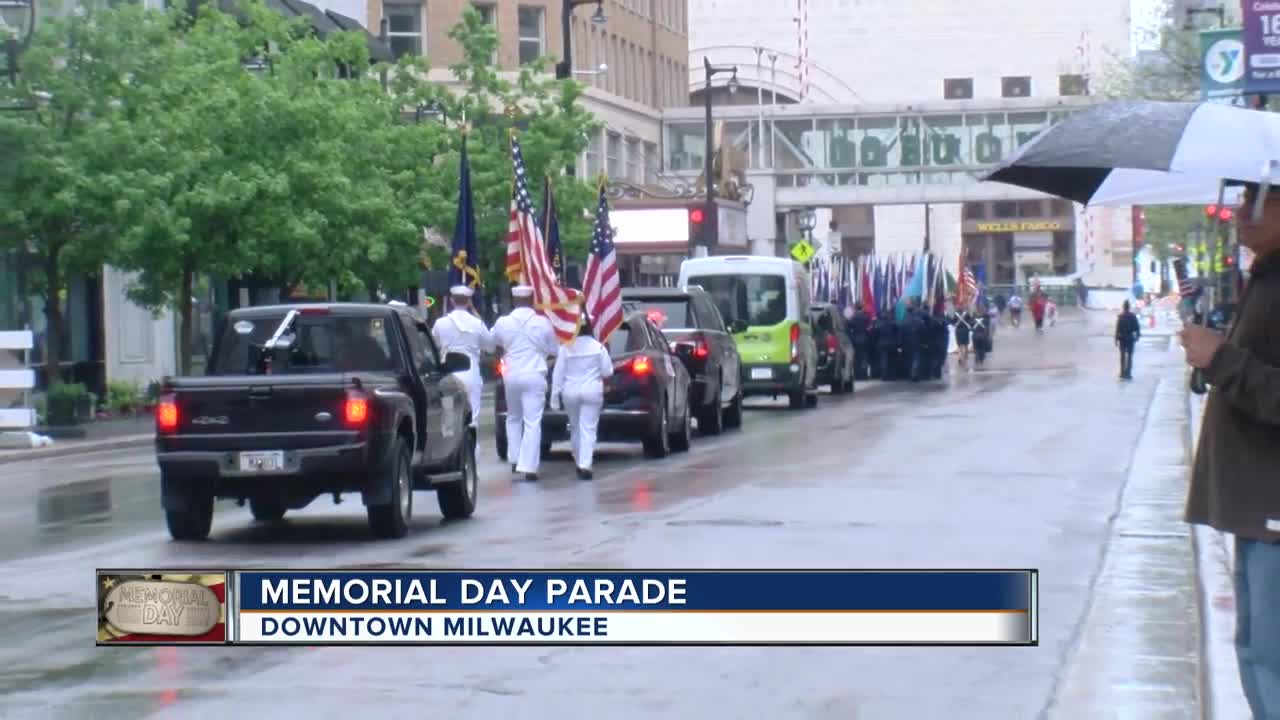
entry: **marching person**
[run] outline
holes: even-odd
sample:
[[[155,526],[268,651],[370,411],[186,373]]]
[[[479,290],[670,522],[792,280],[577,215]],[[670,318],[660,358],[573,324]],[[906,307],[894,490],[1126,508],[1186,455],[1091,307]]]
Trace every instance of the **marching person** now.
[[[592,479],[592,465],[599,420],[603,405],[604,379],[613,375],[613,364],[606,347],[595,339],[589,320],[584,318],[579,334],[572,342],[559,348],[552,375],[551,408],[557,411],[563,405],[569,419],[571,451],[576,463],[578,478],[585,480]]]
[[[1132,379],[1132,358],[1136,343],[1141,334],[1139,321],[1136,315],[1131,312],[1129,300],[1125,300],[1122,305],[1122,311],[1117,318],[1115,333],[1115,342],[1120,351],[1120,379]]]
[[[1015,328],[1020,327],[1021,316],[1023,307],[1023,301],[1016,288],[1012,292],[1008,305],[1010,320],[1010,324]]]
[[[984,317],[978,316],[972,328],[971,336],[975,357],[975,367],[981,368],[984,365],[986,356],[991,349],[991,343],[990,330]]]
[[[471,426],[476,428],[480,416],[483,388],[483,380],[480,369],[481,354],[494,350],[492,334],[479,317],[472,304],[473,290],[464,284],[450,288],[452,311],[436,320],[432,327],[432,333],[442,356],[454,351],[467,355],[471,361],[469,369],[454,374],[466,388],[471,409]]]
[[[966,367],[969,353],[971,331],[973,327],[974,319],[971,313],[967,310],[962,313],[957,313],[954,321],[957,350],[957,363],[959,367]]]
[[[1280,485],[1276,481],[1276,469],[1280,464],[1280,442],[1276,442],[1280,419],[1280,345],[1275,308],[1280,307],[1280,193],[1273,190],[1263,200],[1263,218],[1254,221],[1252,212],[1239,213],[1239,241],[1256,255],[1231,329],[1225,334],[1198,324],[1188,324],[1179,332],[1189,366],[1201,369],[1210,388],[1204,408],[1201,429],[1192,469],[1185,518],[1188,523],[1206,525],[1235,537],[1234,583],[1236,618],[1235,644],[1241,682],[1254,719],[1280,718],[1280,615],[1275,611],[1280,595]],[[1252,210],[1258,201],[1260,187],[1247,184],[1243,206]]]
[[[855,372],[855,380],[867,380],[870,376],[872,346],[870,332],[870,320],[861,302],[855,303],[853,314],[847,325],[849,337],[854,348]]]
[[[521,474],[529,481],[536,481],[541,457],[541,429],[547,390],[547,358],[557,353],[557,339],[550,322],[533,308],[533,288],[521,284],[512,289],[513,310],[497,320],[492,329],[493,343],[503,349],[505,362],[504,387],[507,410],[506,428],[508,444],[507,457],[514,473]]]

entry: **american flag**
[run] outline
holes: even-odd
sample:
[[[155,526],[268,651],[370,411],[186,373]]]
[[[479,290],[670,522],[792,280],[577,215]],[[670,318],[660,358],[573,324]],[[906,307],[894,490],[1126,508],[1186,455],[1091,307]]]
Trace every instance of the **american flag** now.
[[[570,342],[577,334],[581,318],[581,296],[577,291],[560,286],[550,262],[528,188],[526,169],[517,139],[513,135],[511,145],[515,177],[507,242],[507,266],[509,275],[513,267],[513,249],[515,254],[514,259],[518,264],[515,278],[533,287],[535,305],[548,319],[561,343]]]
[[[975,277],[965,260],[963,253],[960,259],[960,277],[957,284],[956,307],[963,309],[968,308],[976,298],[977,292],[977,282]]]
[[[586,306],[595,336],[602,344],[622,324],[623,318],[620,283],[613,240],[613,231],[609,218],[609,208],[604,186],[602,184],[599,194],[594,230],[582,288],[586,298]]]
[[[1183,258],[1178,258],[1173,261],[1173,265],[1178,284],[1180,297],[1184,299],[1195,296],[1198,292],[1198,288],[1189,276],[1186,260]]]

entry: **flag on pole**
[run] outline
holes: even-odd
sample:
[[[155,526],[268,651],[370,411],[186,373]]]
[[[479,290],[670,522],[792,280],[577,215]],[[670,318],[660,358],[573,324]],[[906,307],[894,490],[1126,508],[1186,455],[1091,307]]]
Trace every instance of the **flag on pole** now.
[[[960,277],[957,284],[956,303],[957,308],[964,309],[969,309],[976,298],[978,284],[975,276],[969,267],[962,259],[960,265]]]
[[[602,343],[606,342],[611,334],[622,324],[623,318],[620,284],[615,247],[613,241],[613,230],[609,217],[609,209],[605,186],[602,181],[599,192],[594,230],[583,282],[583,290],[586,300],[586,307],[596,339]]]
[[[451,251],[451,261],[448,273],[449,286],[465,285],[474,289],[480,284],[479,261],[476,232],[476,224],[472,192],[469,162],[467,151],[466,134],[463,135],[459,169],[460,177],[458,205]]]
[[[554,200],[552,180],[549,174],[545,179],[543,199],[540,218],[549,258],[555,276],[560,283],[564,281],[564,271],[563,254],[558,224],[558,215]]]
[[[515,177],[508,236],[508,268],[511,268],[511,246],[517,247],[520,272],[526,282],[533,288],[535,305],[549,320],[559,340],[565,344],[576,338],[581,320],[581,295],[576,291],[562,287],[557,280],[551,265],[540,227],[535,216],[528,187],[526,170],[518,141],[513,133],[510,140]]]

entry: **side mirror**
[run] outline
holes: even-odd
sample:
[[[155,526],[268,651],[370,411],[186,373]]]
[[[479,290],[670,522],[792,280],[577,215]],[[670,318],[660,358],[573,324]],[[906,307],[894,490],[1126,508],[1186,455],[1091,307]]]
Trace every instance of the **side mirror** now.
[[[469,356],[463,353],[451,352],[446,355],[443,365],[442,371],[446,374],[465,371],[471,369],[471,360]]]
[[[745,320],[739,319],[734,319],[728,325],[728,331],[732,334],[739,334],[744,332],[748,329],[748,324]]]

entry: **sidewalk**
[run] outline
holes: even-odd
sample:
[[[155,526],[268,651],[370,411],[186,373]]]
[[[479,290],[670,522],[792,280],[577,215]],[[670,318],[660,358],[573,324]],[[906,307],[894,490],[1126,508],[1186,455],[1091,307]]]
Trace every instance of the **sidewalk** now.
[[[1187,418],[1185,371],[1182,365],[1170,362],[1161,373],[1130,467],[1095,583],[1091,604],[1080,626],[1080,636],[1062,673],[1055,697],[1045,716],[1052,720],[1086,718],[1180,718],[1200,720],[1203,716],[1199,581],[1190,527],[1182,522],[1189,454],[1184,446]],[[1172,357],[1182,351],[1173,343],[1166,352]]]
[[[1234,593],[1231,575],[1234,569],[1233,536],[1197,525],[1195,535],[1201,586],[1201,599],[1204,653],[1204,670],[1207,717],[1220,720],[1250,717],[1250,711],[1242,692],[1234,645],[1235,619]],[[1188,427],[1188,456],[1195,452],[1206,397],[1188,393],[1188,405],[1190,420]]]

